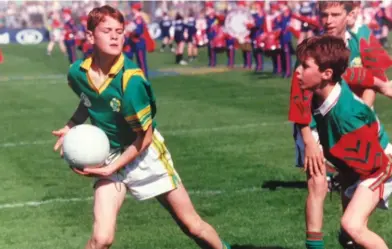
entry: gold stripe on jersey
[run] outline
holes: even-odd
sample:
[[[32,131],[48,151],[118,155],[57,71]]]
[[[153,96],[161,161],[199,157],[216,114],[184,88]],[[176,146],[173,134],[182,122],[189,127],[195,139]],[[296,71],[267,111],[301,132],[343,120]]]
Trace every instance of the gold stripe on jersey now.
[[[142,121],[142,119],[145,115],[150,113],[151,111],[151,107],[152,106],[148,105],[147,106],[138,112],[137,113],[137,114],[125,117],[125,118],[128,122],[136,120]]]
[[[152,123],[151,112],[151,108],[149,104],[148,106],[139,112],[135,115],[129,116],[125,118],[128,123],[130,124],[131,128],[135,131],[146,131],[148,128]]]
[[[133,76],[140,76],[146,81],[145,75],[141,69],[126,69],[123,75],[123,82],[122,86],[123,92],[124,92],[129,82]]]

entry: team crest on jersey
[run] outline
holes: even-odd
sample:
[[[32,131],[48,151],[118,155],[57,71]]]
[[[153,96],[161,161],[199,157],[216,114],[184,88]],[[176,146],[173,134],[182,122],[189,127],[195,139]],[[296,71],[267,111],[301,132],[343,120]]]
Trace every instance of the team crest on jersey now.
[[[88,95],[86,95],[83,93],[81,93],[80,97],[83,102],[83,103],[85,106],[86,107],[90,107],[92,106],[91,102],[87,96]]]
[[[113,98],[110,102],[110,106],[111,106],[114,112],[120,112],[121,104],[120,100],[119,100],[115,98]]]
[[[362,67],[362,61],[360,57],[358,57],[360,56],[356,57],[351,61],[350,66],[353,67]]]

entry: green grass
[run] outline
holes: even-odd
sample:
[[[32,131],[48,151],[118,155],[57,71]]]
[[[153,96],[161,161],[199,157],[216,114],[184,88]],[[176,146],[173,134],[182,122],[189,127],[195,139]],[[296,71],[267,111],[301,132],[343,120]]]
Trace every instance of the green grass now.
[[[271,190],[263,186],[276,181],[288,184],[302,182],[306,176],[294,166],[294,151],[291,127],[287,120],[289,81],[247,71],[232,71],[218,74],[161,77],[152,79],[158,103],[158,125],[174,158],[175,166],[190,193],[195,206],[201,215],[216,228],[223,238],[233,244],[252,244],[256,246],[274,245],[289,248],[304,248],[304,203],[307,191],[299,184],[297,188],[284,187]],[[26,206],[0,209],[0,249],[65,249],[82,248],[90,235],[92,218],[90,200],[67,202],[49,202],[54,199],[85,198],[92,196],[91,180],[75,175],[52,149],[55,138],[49,133],[54,129],[61,127],[73,112],[77,99],[69,89],[65,79],[0,81],[0,102],[3,107],[0,113],[0,190],[0,205],[33,201],[50,201],[37,207]],[[166,212],[153,200],[138,203],[129,197],[121,210],[114,249],[140,248],[149,249],[197,248],[177,227]],[[58,52],[51,57],[45,56],[45,46],[2,46],[5,56],[5,63],[0,66],[1,77],[14,76],[43,76],[49,74],[65,74],[68,67],[66,59]],[[341,212],[338,195],[334,194],[332,200],[328,198],[325,205],[325,226],[327,248],[339,248],[336,237]],[[370,226],[392,244],[392,227],[387,225],[392,216],[390,212],[379,211],[370,219]],[[378,97],[376,105],[377,111],[388,132],[392,132],[392,112],[389,99]],[[173,55],[168,53],[148,54],[152,69],[173,67]],[[198,65],[206,63],[203,54]]]

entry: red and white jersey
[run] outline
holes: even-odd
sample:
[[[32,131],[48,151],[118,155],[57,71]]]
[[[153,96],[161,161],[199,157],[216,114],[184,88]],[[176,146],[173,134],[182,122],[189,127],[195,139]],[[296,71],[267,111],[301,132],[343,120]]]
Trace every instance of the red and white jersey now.
[[[213,31],[215,34],[214,38],[212,40],[212,47],[217,48],[222,48],[226,47],[226,34],[224,30],[224,27],[220,25],[214,25],[213,27]]]

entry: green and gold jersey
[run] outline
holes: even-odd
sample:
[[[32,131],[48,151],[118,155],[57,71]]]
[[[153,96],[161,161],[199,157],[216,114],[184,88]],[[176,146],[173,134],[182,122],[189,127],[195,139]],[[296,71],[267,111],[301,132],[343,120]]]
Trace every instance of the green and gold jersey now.
[[[146,79],[142,71],[130,60],[121,54],[116,61],[110,70],[108,77],[99,89],[93,85],[88,73],[91,67],[93,58],[89,57],[84,60],[79,60],[72,64],[69,70],[68,77],[69,84],[72,89],[88,109],[90,119],[92,124],[102,129],[107,135],[110,141],[111,148],[121,148],[132,144],[136,137],[136,132],[141,131],[146,131],[151,124],[155,129],[155,125],[154,117],[156,113],[156,107],[155,98],[151,84]]]

